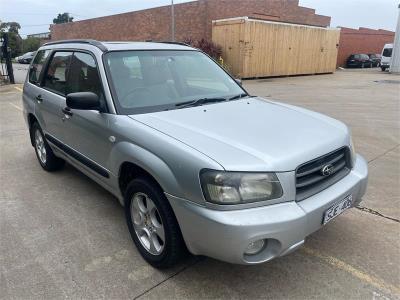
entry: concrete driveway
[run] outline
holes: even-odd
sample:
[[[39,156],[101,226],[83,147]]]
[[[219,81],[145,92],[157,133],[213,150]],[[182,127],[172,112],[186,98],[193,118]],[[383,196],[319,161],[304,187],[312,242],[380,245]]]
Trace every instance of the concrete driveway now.
[[[21,86],[0,88],[0,183],[0,299],[17,298],[96,298],[119,299],[227,298],[246,299],[262,298],[281,299],[400,299],[400,222],[400,125],[399,121],[400,77],[372,70],[340,71],[332,75],[269,79],[244,82],[244,86],[252,93],[315,110],[346,122],[352,129],[357,151],[369,160],[370,176],[369,189],[360,208],[350,210],[307,239],[304,248],[290,255],[265,264],[251,267],[231,265],[208,258],[189,257],[175,268],[167,271],[159,271],[146,264],[133,245],[125,223],[123,210],[116,199],[79,172],[68,166],[63,170],[52,174],[44,172],[37,162],[21,113]],[[275,128],[263,129],[264,134]]]

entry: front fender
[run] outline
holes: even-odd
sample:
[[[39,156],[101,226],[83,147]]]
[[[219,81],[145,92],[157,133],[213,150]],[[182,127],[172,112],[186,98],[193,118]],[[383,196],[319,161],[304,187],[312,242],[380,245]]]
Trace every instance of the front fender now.
[[[128,162],[135,164],[149,173],[156,180],[163,190],[165,192],[182,198],[184,195],[173,172],[167,164],[167,163],[149,151],[132,143],[126,142],[120,142],[113,147],[110,157],[110,165],[114,167],[112,173],[116,175],[118,181],[120,169],[123,163]]]

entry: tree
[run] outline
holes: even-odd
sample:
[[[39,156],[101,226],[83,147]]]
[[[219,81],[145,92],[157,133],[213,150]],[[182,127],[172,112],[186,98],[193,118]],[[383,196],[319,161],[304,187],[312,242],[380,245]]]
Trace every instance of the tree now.
[[[6,32],[18,34],[18,32],[21,27],[19,23],[15,22],[2,22],[0,19],[0,31],[2,32]]]
[[[24,53],[28,52],[32,52],[37,50],[40,46],[40,38],[30,37],[23,40],[22,41],[22,49]]]
[[[0,32],[4,33],[8,33],[9,39],[9,46],[11,50],[11,56],[14,57],[20,54],[22,49],[22,40],[18,32],[21,27],[19,23],[15,22],[4,22],[0,21]]]
[[[57,18],[54,18],[53,20],[53,24],[59,24],[73,22],[73,17],[71,17],[70,18],[69,13],[64,12],[66,13],[60,14],[58,14]]]

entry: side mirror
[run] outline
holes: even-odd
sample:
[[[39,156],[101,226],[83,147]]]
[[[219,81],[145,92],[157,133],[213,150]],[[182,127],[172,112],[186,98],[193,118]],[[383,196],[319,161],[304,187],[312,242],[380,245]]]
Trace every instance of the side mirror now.
[[[242,85],[242,80],[238,78],[236,78],[235,81],[240,85]]]
[[[66,96],[66,106],[72,109],[83,110],[99,110],[101,105],[100,106],[100,101],[98,96],[94,93],[90,92],[77,92],[75,93],[71,93]]]

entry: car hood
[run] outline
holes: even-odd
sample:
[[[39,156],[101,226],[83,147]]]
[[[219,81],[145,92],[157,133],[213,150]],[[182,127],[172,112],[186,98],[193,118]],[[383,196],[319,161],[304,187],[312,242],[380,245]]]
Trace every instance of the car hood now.
[[[294,170],[301,164],[349,144],[349,136],[347,127],[342,123],[326,116],[297,107],[257,98],[247,98],[247,99],[168,111],[136,115],[130,115],[131,118],[166,134],[175,139],[180,141],[206,155],[220,164],[225,170],[236,171],[272,171],[281,172]]]

